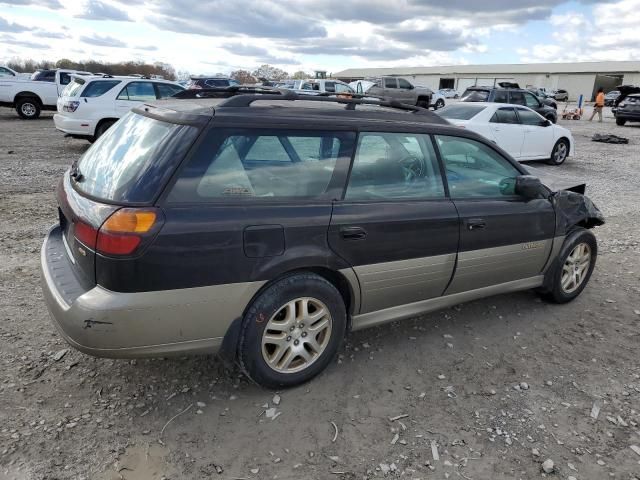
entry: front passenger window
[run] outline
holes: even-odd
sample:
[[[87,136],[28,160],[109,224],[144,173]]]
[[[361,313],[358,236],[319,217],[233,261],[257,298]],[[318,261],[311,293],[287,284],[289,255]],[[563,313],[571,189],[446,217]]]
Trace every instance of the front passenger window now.
[[[373,132],[360,134],[345,199],[357,201],[364,200],[422,199],[444,198],[444,189],[441,174],[429,135]]]
[[[521,174],[511,163],[497,152],[482,143],[466,138],[437,135],[436,140],[444,164],[451,197],[456,198],[493,198],[508,195],[514,195],[515,177]]]

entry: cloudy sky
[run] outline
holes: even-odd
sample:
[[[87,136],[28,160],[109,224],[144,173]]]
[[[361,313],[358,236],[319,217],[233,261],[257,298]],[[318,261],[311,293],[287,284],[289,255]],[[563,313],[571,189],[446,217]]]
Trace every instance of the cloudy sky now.
[[[0,62],[15,57],[39,59],[94,59],[106,61],[137,60],[168,62],[178,69],[196,73],[228,72],[238,68],[251,69],[262,63],[269,63],[289,71],[323,69],[333,72],[356,66],[400,66],[610,60],[640,60],[640,44],[637,31],[640,26],[640,0],[583,0],[567,2],[559,0],[348,0],[126,0],[0,0]]]

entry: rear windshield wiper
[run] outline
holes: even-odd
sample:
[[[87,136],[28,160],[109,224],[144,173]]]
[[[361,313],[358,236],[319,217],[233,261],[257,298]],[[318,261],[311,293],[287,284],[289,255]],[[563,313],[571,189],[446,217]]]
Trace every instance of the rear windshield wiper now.
[[[75,160],[72,164],[70,171],[70,177],[74,179],[76,182],[80,182],[83,178],[83,176],[79,169],[78,164],[78,160]]]

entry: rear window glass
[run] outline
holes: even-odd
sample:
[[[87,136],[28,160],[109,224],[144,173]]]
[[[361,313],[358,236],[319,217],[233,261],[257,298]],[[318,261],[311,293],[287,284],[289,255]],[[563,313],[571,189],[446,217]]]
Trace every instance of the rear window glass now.
[[[73,97],[77,97],[79,93],[85,85],[85,80],[79,79],[75,79],[65,87],[62,92],[61,96]]]
[[[89,84],[82,93],[81,97],[89,97],[87,98],[99,97],[113,88],[121,82],[120,80],[101,80],[99,81],[94,81]]]
[[[338,159],[348,162],[355,134],[344,132],[277,131],[244,129],[240,130],[221,130],[203,143],[199,151],[181,173],[169,197],[171,202],[208,202],[244,199],[259,199],[268,200],[290,198],[321,198],[328,191]]]
[[[456,105],[451,105],[437,111],[436,113],[441,116],[448,119],[468,120],[472,118],[485,109],[487,107],[480,107],[472,105],[466,105],[458,104]]]
[[[197,128],[158,121],[130,111],[103,134],[78,161],[79,178],[74,183],[77,189],[86,194],[100,199],[117,202],[150,202],[174,168],[184,155],[197,134]]]
[[[463,94],[461,100],[464,101],[470,101],[483,102],[488,100],[489,95],[489,91],[485,90],[471,90],[467,89]]]

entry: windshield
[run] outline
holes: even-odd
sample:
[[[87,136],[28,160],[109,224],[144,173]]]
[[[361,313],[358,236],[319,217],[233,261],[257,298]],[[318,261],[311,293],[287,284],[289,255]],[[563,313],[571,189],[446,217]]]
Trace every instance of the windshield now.
[[[448,119],[469,120],[475,116],[486,108],[485,106],[467,105],[458,104],[454,105],[447,106],[435,112],[441,116]]]
[[[75,79],[67,85],[62,91],[61,96],[66,97],[77,97],[82,88],[85,84],[85,80],[77,78],[73,78]]]
[[[130,111],[101,136],[81,158],[78,163],[75,185],[77,189],[86,194],[104,200],[118,202],[151,202],[155,195],[184,155],[197,134],[197,128],[190,126],[185,126],[159,121]]]
[[[463,94],[461,100],[471,102],[484,102],[488,100],[489,95],[489,91],[485,90],[471,90],[467,89]]]

